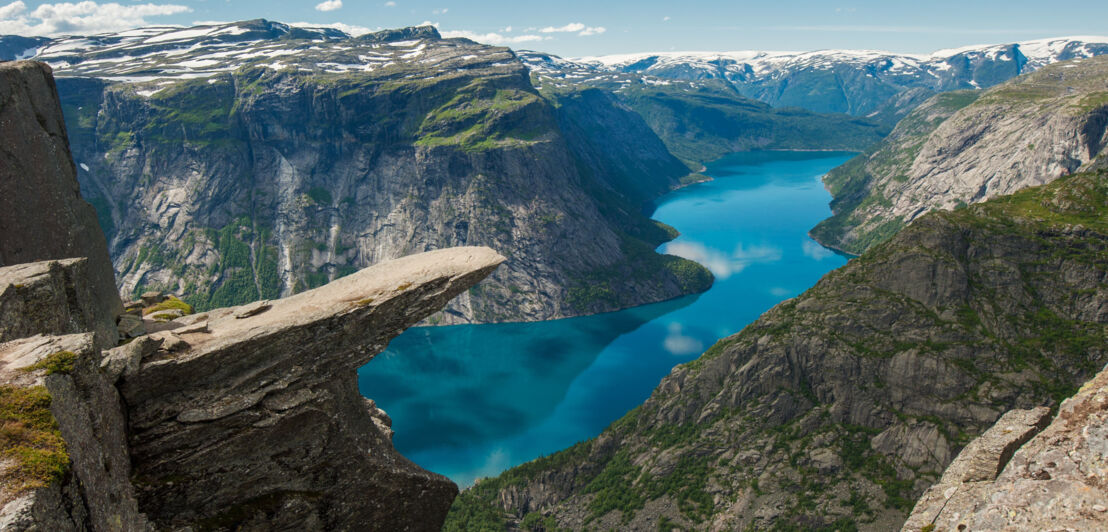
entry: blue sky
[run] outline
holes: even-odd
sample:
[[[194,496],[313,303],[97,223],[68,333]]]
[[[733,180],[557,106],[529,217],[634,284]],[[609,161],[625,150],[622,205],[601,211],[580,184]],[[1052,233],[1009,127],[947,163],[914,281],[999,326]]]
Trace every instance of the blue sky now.
[[[715,50],[808,50],[834,48],[876,49],[917,53],[972,44],[1008,42],[1056,36],[1108,34],[1108,0],[1084,0],[1055,4],[1041,0],[979,0],[907,2],[893,0],[844,2],[807,0],[731,1],[722,0],[640,1],[559,0],[555,2],[418,0],[162,0],[66,3],[28,0],[0,0],[0,33],[37,34],[93,33],[154,24],[192,25],[197,22],[266,18],[277,21],[343,25],[358,32],[433,22],[447,36],[467,36],[483,42],[551,52],[568,57],[650,51]]]

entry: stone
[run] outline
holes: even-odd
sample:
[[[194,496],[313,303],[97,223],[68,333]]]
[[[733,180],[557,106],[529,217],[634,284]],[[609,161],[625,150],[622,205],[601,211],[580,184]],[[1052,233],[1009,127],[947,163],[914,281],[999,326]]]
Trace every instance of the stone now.
[[[96,310],[93,314],[99,321],[90,329],[96,331],[100,347],[109,347],[116,342],[113,329],[116,317],[122,310],[107,245],[95,211],[80,195],[75,165],[70,154],[67,134],[51,68],[43,63],[17,61],[0,63],[0,130],[0,220],[3,236],[0,240],[0,267],[53,259],[88,258],[87,290],[92,294],[89,300]]]
[[[969,530],[1108,530],[1108,517],[1104,503],[1108,498],[1108,371],[1106,367],[1074,396],[1063,402],[1056,417],[1051,421],[1048,408],[1008,412],[988,431],[968,445],[946,471],[941,480],[920,499],[904,526],[903,531],[917,531],[929,524],[936,532]]]
[[[157,339],[150,336],[141,336],[128,343],[104,352],[100,365],[101,369],[113,384],[120,378],[134,374],[138,369],[142,360],[156,351],[165,342],[161,339]]]
[[[103,347],[115,346],[117,333],[113,322],[110,328],[105,329],[105,323],[98,314],[102,309],[95,290],[88,281],[89,263],[86,258],[45,261],[0,267],[0,342],[40,334],[68,334],[96,330],[99,344]]]
[[[146,334],[146,329],[142,318],[131,314],[121,314],[117,326],[118,326],[119,336],[124,339],[129,338],[135,338]]]
[[[271,305],[269,301],[265,301],[263,300],[238,307],[234,314],[235,318],[242,319],[254,316],[262,313],[270,309]]]
[[[139,511],[130,478],[130,466],[125,433],[126,423],[119,395],[107,376],[100,372],[101,360],[94,333],[80,333],[61,336],[35,336],[0,344],[0,384],[27,387],[44,385],[51,396],[50,408],[64,439],[72,473],[64,476],[62,480],[11,499],[4,485],[0,485],[0,530],[113,530],[148,531],[148,523]],[[63,351],[73,354],[68,368],[30,369],[36,363]],[[0,463],[0,477],[4,474],[4,465]]]
[[[358,529],[369,523],[383,530],[438,530],[458,489],[444,477],[420,469],[393,450],[389,417],[358,394],[356,370],[382,351],[392,337],[441,308],[449,300],[492,272],[505,259],[487,248],[465,247],[435,251],[386,262],[289,298],[270,301],[267,311],[240,319],[242,307],[208,311],[204,332],[182,328],[153,334],[165,340],[157,354],[143,358],[138,371],[124,376],[119,385],[129,419],[129,444],[135,477],[144,479],[138,502],[158,529],[179,529],[205,520],[244,519],[240,527],[264,529]],[[265,509],[243,518],[239,508],[264,501]],[[175,335],[188,344],[177,348]]]
[[[164,301],[168,298],[165,295],[159,292],[155,291],[148,291],[141,294],[140,298],[143,304],[147,306],[155,305]]]

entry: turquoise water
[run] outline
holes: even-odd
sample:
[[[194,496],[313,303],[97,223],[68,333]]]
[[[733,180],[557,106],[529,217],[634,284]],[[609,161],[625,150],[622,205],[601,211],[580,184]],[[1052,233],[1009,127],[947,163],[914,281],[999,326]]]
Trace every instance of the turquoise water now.
[[[449,477],[462,486],[599,434],[609,424],[643,401],[674,365],[694,359],[718,339],[738,331],[780,301],[803,292],[828,271],[844,264],[846,259],[808,239],[806,231],[829,214],[829,196],[818,179],[828,170],[848,160],[852,154],[833,152],[756,152],[731,155],[708,166],[706,173],[716,180],[682,189],[662,197],[653,217],[677,228],[683,235],[659,249],[704,263],[717,276],[714,286],[703,294],[607,314],[545,322],[413,328],[396,338],[386,351],[358,371],[361,393],[374,399],[393,418],[395,448],[421,466]]]

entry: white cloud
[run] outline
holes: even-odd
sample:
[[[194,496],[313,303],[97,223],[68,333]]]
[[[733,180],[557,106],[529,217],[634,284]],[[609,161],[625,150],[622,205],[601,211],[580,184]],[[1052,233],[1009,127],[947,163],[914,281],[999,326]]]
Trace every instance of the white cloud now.
[[[450,10],[447,8],[443,8],[439,9],[433,9],[432,12],[433,15],[441,15],[445,14]]]
[[[481,34],[466,30],[458,30],[454,31],[441,31],[442,36],[446,38],[466,38],[481,43],[495,45],[502,45],[541,41],[545,39],[543,36],[530,34],[511,36],[504,35],[500,33],[493,32]]]
[[[581,23],[577,22],[575,23],[571,23],[564,26],[558,27],[549,26],[541,29],[540,32],[545,33],[570,32],[577,32],[586,29],[586,26]]]
[[[717,279],[723,280],[744,270],[747,266],[757,263],[769,263],[779,261],[782,256],[782,250],[771,246],[754,246],[746,247],[740,243],[732,253],[728,254],[696,242],[678,241],[666,244],[662,252],[691,260],[699,263],[710,270]]]
[[[669,16],[664,16],[662,20],[665,22],[671,20],[671,17]]]
[[[343,7],[343,3],[342,0],[326,0],[320,3],[315,6],[315,9],[319,11],[326,12],[337,10]]]
[[[509,25],[510,26],[507,26],[500,31],[502,31],[506,33],[509,33],[513,31],[513,27]]]
[[[601,34],[607,31],[605,27],[589,27],[582,23],[578,22],[573,22],[560,27],[548,26],[538,30],[542,33],[576,33],[581,36],[589,36]]]
[[[4,21],[15,17],[22,14],[26,9],[26,5],[21,1],[16,1],[0,8],[0,21]]]
[[[318,23],[300,22],[289,23],[289,25],[294,27],[315,28],[328,28],[337,29],[355,37],[375,31],[369,28],[361,26],[348,24],[339,22],[322,24]]]
[[[384,4],[385,7],[396,7],[396,2],[391,0],[386,2]]]
[[[681,324],[677,323],[670,323],[668,327],[668,333],[663,342],[664,349],[673,355],[687,355],[699,353],[704,350],[704,345],[700,340],[683,334],[683,328]]]
[[[18,0],[0,8],[0,34],[41,35],[49,36],[90,34],[124,30],[148,24],[146,17],[163,16],[191,12],[190,7],[174,4],[147,4],[123,5],[116,3],[100,4],[90,1],[43,4],[28,13],[24,2]]]

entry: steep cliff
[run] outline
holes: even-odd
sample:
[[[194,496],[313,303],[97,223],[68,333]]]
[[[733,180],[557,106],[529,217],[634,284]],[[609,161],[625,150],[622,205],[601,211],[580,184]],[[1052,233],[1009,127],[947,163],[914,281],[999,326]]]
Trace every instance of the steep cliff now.
[[[5,133],[20,132],[27,137],[1,136],[0,151],[20,174],[4,175],[12,196],[4,196],[4,221],[41,219],[41,205],[52,200],[60,213],[40,230],[41,239],[0,230],[0,249],[32,257],[64,250],[88,252],[92,256],[0,266],[0,522],[0,529],[13,531],[275,530],[438,530],[458,489],[450,480],[419,468],[394,451],[389,417],[359,393],[356,372],[406,328],[422,320],[493,272],[505,258],[483,246],[443,249],[384,262],[290,297],[167,320],[144,319],[148,331],[117,346],[116,312],[108,302],[120,305],[103,239],[75,243],[65,237],[97,230],[91,208],[80,199],[49,69],[34,63],[0,65],[1,115]]]
[[[77,184],[75,167],[69,153],[65,126],[50,68],[39,63],[15,62],[0,65],[0,266],[52,259],[89,257],[88,274],[92,279],[96,309],[86,315],[88,330],[96,330],[100,346],[114,345],[116,340],[115,317],[122,311],[122,304],[114,286],[114,279],[103,234],[99,230],[94,209],[81,198]]]
[[[653,248],[673,235],[642,215],[642,203],[677,185],[688,172],[645,127],[626,127],[633,117],[611,99],[589,98],[564,113],[534,91],[526,70],[510,50],[440,37],[433,28],[409,28],[354,38],[333,30],[294,28],[264,20],[180,30],[160,28],[138,35],[103,36],[95,43],[62,41],[43,48],[37,57],[61,65],[59,85],[84,193],[97,208],[108,239],[122,292],[129,295],[151,288],[184,294],[200,310],[287,295],[320,285],[371,264],[415,252],[458,245],[483,244],[504,252],[509,262],[478,288],[459,297],[433,323],[548,319],[611,310],[704,290],[711,277],[695,263],[654,253]],[[602,133],[621,132],[609,139],[590,126],[567,133],[573,112],[590,116]]]
[[[945,472],[940,482],[931,487],[916,505],[903,528],[904,532],[1013,529],[1032,530],[1096,530],[1108,527],[1108,515],[1105,462],[1108,449],[1108,372],[1107,368],[1082,387],[1078,394],[1062,403],[1056,417],[1051,421],[1049,409],[1017,410],[1007,413],[988,431],[965,448]]]
[[[509,521],[528,527],[656,528],[818,530],[887,530],[901,525],[914,500],[936,479],[959,450],[1009,409],[1056,405],[1108,361],[1108,205],[1108,173],[1070,175],[1047,185],[950,212],[933,212],[823,279],[800,297],[781,303],[738,334],[720,341],[694,362],[675,368],[648,400],[596,438],[477,483],[456,501],[447,529]]]
[[[835,215],[812,230],[812,236],[824,244],[856,254],[889,237],[906,224],[932,209],[949,209],[1014,192],[1025,187],[1042,184],[1096,162],[1108,143],[1108,57],[1096,57],[1051,65],[981,93],[955,92],[936,96],[905,118],[888,138],[870,152],[829,173],[825,181],[835,198],[831,206]]]

